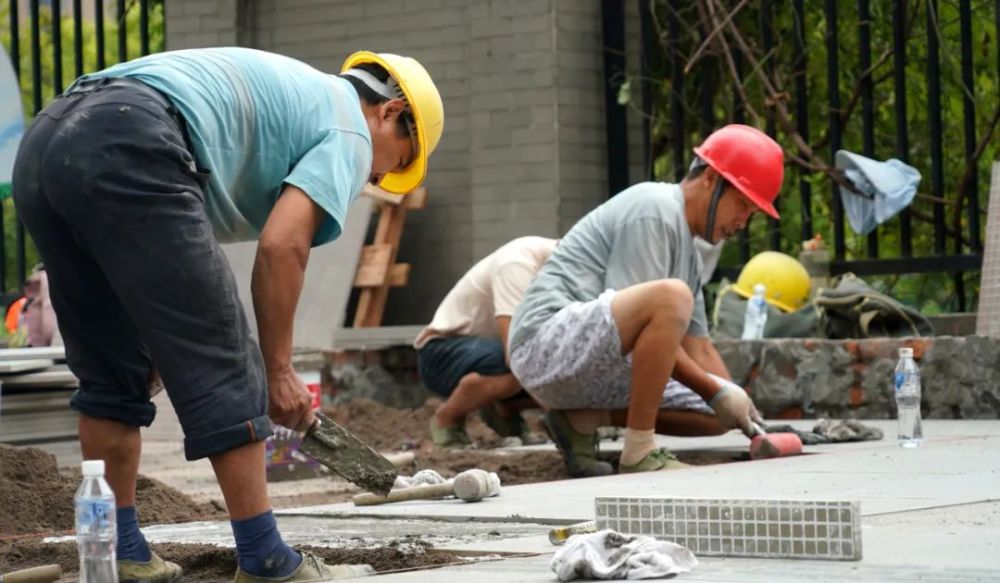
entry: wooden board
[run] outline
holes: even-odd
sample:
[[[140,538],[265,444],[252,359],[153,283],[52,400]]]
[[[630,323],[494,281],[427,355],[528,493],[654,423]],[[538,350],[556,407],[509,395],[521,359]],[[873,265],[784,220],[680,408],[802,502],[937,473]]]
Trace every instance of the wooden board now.
[[[28,359],[24,360],[14,360],[0,361],[0,374],[22,373],[34,371],[41,371],[55,364],[53,360],[39,359]]]
[[[297,349],[332,350],[335,334],[342,328],[356,270],[375,202],[368,197],[360,197],[349,209],[343,233],[335,242],[312,249],[310,256],[304,285],[295,315],[293,343]],[[250,287],[254,258],[256,254],[256,241],[223,245],[223,249],[229,261],[238,284],[240,297],[254,336],[258,337]]]

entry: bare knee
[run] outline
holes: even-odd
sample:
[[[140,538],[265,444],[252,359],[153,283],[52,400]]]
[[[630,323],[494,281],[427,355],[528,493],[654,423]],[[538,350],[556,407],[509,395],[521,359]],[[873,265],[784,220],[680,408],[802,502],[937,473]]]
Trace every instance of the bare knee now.
[[[486,376],[476,372],[469,372],[461,378],[455,391],[470,391],[478,393],[483,392],[489,393],[497,399],[510,397],[518,393],[521,389],[520,384],[512,373]]]
[[[694,302],[693,294],[686,283],[678,279],[663,279],[640,284],[646,287],[643,294],[646,296],[644,304],[652,311],[652,315],[665,315],[689,320],[693,312]]]

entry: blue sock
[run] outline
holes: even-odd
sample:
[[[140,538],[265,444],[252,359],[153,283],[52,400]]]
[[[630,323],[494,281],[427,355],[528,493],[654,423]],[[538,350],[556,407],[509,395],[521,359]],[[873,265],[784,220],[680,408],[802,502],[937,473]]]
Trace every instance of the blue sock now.
[[[236,545],[238,565],[246,573],[262,577],[283,577],[289,575],[297,569],[301,562],[301,555],[285,544],[278,531],[273,512],[270,510],[252,518],[231,521]]]
[[[129,560],[141,562],[148,562],[151,558],[151,553],[148,544],[140,530],[135,506],[116,508],[117,538],[117,545],[116,552],[118,560]]]

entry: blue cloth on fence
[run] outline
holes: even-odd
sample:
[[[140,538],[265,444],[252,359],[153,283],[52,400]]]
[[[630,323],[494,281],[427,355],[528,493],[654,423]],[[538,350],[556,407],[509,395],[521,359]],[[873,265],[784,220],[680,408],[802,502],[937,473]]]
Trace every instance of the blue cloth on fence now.
[[[835,164],[863,195],[838,187],[845,211],[852,229],[859,234],[866,235],[874,231],[878,225],[887,221],[911,204],[921,179],[919,171],[897,159],[892,159],[882,162],[840,149],[835,155]]]

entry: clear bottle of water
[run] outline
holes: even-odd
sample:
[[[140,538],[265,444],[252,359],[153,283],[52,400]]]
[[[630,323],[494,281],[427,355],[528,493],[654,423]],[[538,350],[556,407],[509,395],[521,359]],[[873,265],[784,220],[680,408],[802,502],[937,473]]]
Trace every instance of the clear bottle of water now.
[[[115,497],[111,488],[104,478],[105,465],[103,460],[87,460],[82,463],[83,480],[75,495],[76,530],[80,561],[80,583],[118,583],[116,556],[117,531]]]
[[[913,358],[913,348],[899,348],[899,361],[895,370],[895,398],[897,407],[898,423],[898,442],[901,447],[914,448],[920,446],[923,440],[920,405],[921,401],[921,382],[919,370]]]
[[[766,287],[762,284],[755,284],[753,296],[749,300],[746,307],[744,326],[742,337],[743,340],[754,340],[763,338],[767,318]]]

